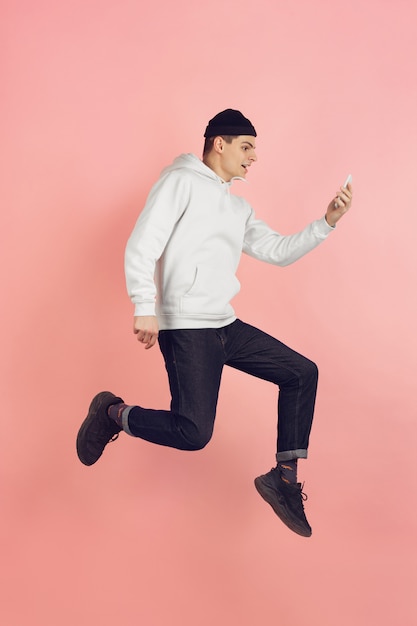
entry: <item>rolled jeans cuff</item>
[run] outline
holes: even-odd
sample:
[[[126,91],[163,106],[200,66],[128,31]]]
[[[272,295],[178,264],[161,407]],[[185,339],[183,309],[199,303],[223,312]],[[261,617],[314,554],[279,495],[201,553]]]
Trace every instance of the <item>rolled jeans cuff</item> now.
[[[130,430],[129,426],[128,421],[129,414],[133,406],[127,406],[122,412],[122,425],[123,431],[130,435],[130,436],[134,436]]]
[[[307,453],[307,449],[296,449],[298,450],[293,450],[278,452],[276,455],[276,461],[279,462],[292,460],[300,458],[302,458],[306,459],[308,455]]]

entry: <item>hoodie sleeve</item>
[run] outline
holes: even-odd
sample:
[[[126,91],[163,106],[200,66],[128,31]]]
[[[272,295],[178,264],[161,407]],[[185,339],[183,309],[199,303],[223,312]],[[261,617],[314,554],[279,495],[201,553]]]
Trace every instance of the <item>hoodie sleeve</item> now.
[[[127,290],[130,298],[135,306],[134,316],[155,315],[155,301],[156,297],[155,270],[156,263],[161,256],[175,226],[186,209],[189,195],[189,185],[186,177],[180,175],[176,172],[171,172],[159,179],[151,190],[144,207],[128,240],[125,253],[125,271]]]
[[[272,229],[264,222],[256,218],[252,208],[251,212],[247,221],[243,247],[243,251],[247,254],[258,259],[275,265],[284,266],[288,265],[296,261],[319,245],[334,229],[328,225],[324,217],[313,222],[300,232],[292,235],[282,235]]]

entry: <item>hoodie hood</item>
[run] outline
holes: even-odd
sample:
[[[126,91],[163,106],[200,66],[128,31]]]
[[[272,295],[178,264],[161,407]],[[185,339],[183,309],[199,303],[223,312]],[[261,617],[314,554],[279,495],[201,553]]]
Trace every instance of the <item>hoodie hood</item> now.
[[[230,186],[233,180],[242,180],[246,182],[245,178],[241,177],[233,177],[230,182],[225,181],[219,176],[199,158],[194,154],[190,153],[186,153],[180,155],[174,159],[174,161],[161,172],[161,177],[173,171],[186,169],[187,170],[191,170],[200,175],[225,185]]]

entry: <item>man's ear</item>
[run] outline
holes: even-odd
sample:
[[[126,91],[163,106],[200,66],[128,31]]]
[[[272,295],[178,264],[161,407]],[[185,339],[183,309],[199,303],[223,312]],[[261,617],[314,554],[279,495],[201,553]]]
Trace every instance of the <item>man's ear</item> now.
[[[220,153],[223,151],[224,141],[223,137],[219,136],[217,136],[214,138],[213,145],[213,149],[214,149],[216,153]]]

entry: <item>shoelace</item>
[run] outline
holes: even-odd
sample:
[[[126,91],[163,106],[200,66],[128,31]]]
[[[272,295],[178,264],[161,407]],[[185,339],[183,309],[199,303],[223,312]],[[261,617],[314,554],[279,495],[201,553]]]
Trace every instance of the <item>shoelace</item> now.
[[[308,500],[308,496],[307,494],[303,492],[304,485],[305,483],[303,482],[300,486],[300,491],[301,497],[304,502]],[[278,466],[274,466],[276,467],[271,468],[271,471],[278,472],[280,476],[281,474],[281,472]]]
[[[300,489],[301,495],[302,500],[304,501],[308,500],[308,496],[307,494],[303,492],[304,484],[304,482],[303,482]]]

